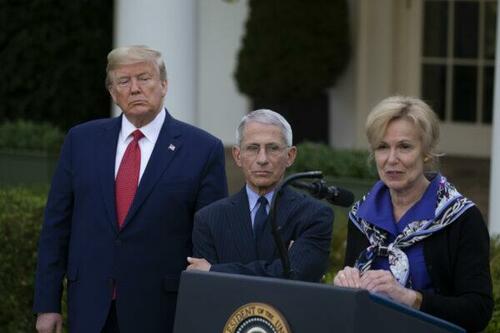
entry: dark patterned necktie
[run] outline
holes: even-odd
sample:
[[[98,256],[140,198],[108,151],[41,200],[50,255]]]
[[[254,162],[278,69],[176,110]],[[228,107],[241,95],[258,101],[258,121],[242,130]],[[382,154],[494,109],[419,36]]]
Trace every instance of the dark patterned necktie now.
[[[265,196],[261,196],[258,200],[258,202],[260,205],[257,211],[255,216],[253,229],[254,233],[254,237],[256,240],[260,237],[261,237],[266,224],[266,222],[268,215],[266,208],[268,202]]]

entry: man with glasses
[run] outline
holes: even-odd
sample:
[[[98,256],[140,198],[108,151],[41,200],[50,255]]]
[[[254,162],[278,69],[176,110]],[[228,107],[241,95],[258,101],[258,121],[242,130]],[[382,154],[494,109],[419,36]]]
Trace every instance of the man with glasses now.
[[[286,169],[293,164],[297,153],[296,147],[292,145],[292,131],[288,122],[279,114],[270,110],[256,110],[243,117],[236,133],[237,144],[233,148],[233,158],[244,173],[246,184],[240,192],[230,197],[218,201],[200,210],[195,216],[193,231],[193,257],[188,257],[189,269],[271,277],[283,277],[283,270],[271,231],[271,226],[267,218],[276,186],[283,179]],[[304,194],[285,188],[277,204],[276,219],[283,240],[288,248],[291,268],[295,279],[307,281],[319,281],[326,270],[329,255],[333,220],[333,212],[327,205]]]

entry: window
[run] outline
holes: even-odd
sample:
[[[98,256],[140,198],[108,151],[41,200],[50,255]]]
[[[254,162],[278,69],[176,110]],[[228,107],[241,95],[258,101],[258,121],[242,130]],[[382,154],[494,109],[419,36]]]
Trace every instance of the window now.
[[[433,108],[442,120],[446,122],[456,122],[480,124],[491,124],[492,118],[494,69],[497,5],[497,0],[424,0],[423,27],[421,82],[421,95]]]

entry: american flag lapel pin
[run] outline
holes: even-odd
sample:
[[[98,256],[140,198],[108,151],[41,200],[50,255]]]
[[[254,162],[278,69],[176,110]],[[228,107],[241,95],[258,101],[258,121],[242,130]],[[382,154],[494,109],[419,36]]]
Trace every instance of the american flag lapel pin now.
[[[171,143],[168,147],[169,150],[174,151],[175,151],[176,147],[172,144]]]

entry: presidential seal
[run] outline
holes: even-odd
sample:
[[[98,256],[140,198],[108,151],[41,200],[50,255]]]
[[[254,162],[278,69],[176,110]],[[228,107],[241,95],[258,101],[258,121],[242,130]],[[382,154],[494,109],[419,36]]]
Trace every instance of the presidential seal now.
[[[224,326],[223,333],[292,333],[283,315],[277,310],[271,306],[263,303],[248,303],[237,309],[229,318]]]

